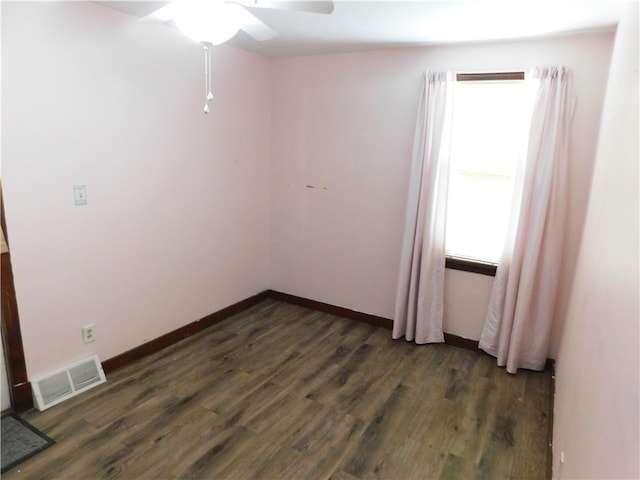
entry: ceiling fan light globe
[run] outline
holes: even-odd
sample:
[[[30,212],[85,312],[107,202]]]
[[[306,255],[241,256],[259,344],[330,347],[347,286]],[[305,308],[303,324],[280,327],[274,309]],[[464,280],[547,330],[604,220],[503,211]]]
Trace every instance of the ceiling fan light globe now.
[[[241,25],[235,8],[231,8],[234,4],[227,4],[220,1],[204,0],[182,1],[174,17],[175,23],[185,36],[198,43],[204,42],[217,45],[225,42],[234,36],[239,30]]]

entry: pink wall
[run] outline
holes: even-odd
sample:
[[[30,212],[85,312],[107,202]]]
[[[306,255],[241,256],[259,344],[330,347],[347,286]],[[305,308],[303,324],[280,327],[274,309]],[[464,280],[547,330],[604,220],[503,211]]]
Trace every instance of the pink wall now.
[[[592,188],[584,234],[564,332],[557,361],[556,390],[554,425],[554,478],[640,479],[640,414],[639,376],[640,352],[639,215],[639,134],[638,69],[639,65],[638,4],[634,2],[620,24],[614,50],[600,133]]]
[[[613,39],[612,32],[554,38],[549,40],[418,48],[280,59],[275,61],[273,107],[272,196],[272,288],[392,319],[415,118],[423,70],[445,69],[479,71],[526,69],[532,65],[566,64],[574,71],[578,104],[573,127],[570,181],[571,204],[566,258],[559,318],[563,318],[581,234],[591,175],[602,103]],[[482,327],[492,279],[477,274],[447,272],[445,331],[477,340]],[[558,346],[555,337],[552,355]]]
[[[2,179],[28,373],[31,378],[95,352],[104,360],[268,288],[269,284],[269,173],[271,90],[271,60],[227,47],[215,48],[213,80],[215,97],[209,117],[203,114],[203,56],[200,48],[171,27],[135,25],[134,18],[89,2],[2,2]],[[73,207],[72,185],[87,184],[88,206]],[[97,342],[83,345],[81,325],[95,323]]]
[[[203,116],[202,51],[173,28],[137,25],[126,15],[87,2],[2,3],[3,116],[2,131],[3,182],[27,363],[30,378],[94,352],[104,360],[262,290],[270,288],[392,318],[416,106],[424,69],[511,70],[538,64],[567,64],[574,70],[578,97],[572,156],[572,206],[564,288],[568,295],[585,209],[613,34],[588,34],[548,40],[393,50],[272,60],[227,47],[215,48],[213,81],[216,97],[210,116]],[[447,272],[446,331],[478,339],[492,278],[460,272]],[[73,207],[72,185],[87,184],[89,205]],[[80,328],[94,322],[98,341],[83,346]]]

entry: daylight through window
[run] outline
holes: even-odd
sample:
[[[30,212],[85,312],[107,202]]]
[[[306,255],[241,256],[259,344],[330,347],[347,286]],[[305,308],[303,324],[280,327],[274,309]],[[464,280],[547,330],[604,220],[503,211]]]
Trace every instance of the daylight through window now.
[[[453,106],[451,161],[447,209],[446,256],[497,264],[503,248],[512,202],[513,183],[517,165],[525,150],[536,85],[527,80],[474,80],[456,82]]]

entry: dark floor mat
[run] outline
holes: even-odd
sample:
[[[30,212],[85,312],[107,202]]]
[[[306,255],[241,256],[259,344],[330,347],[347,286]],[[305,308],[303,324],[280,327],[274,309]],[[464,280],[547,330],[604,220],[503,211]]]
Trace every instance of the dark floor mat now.
[[[11,413],[1,418],[1,473],[3,473],[54,444],[55,442],[16,414]]]

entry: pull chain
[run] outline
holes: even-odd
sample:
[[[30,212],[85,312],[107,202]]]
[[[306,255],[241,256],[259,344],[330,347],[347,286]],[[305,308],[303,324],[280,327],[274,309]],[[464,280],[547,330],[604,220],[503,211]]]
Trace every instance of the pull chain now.
[[[207,114],[209,113],[209,108],[208,103],[214,99],[211,89],[211,49],[212,45],[208,42],[202,42],[204,50],[205,58],[205,96],[206,100],[204,108],[204,113]]]

